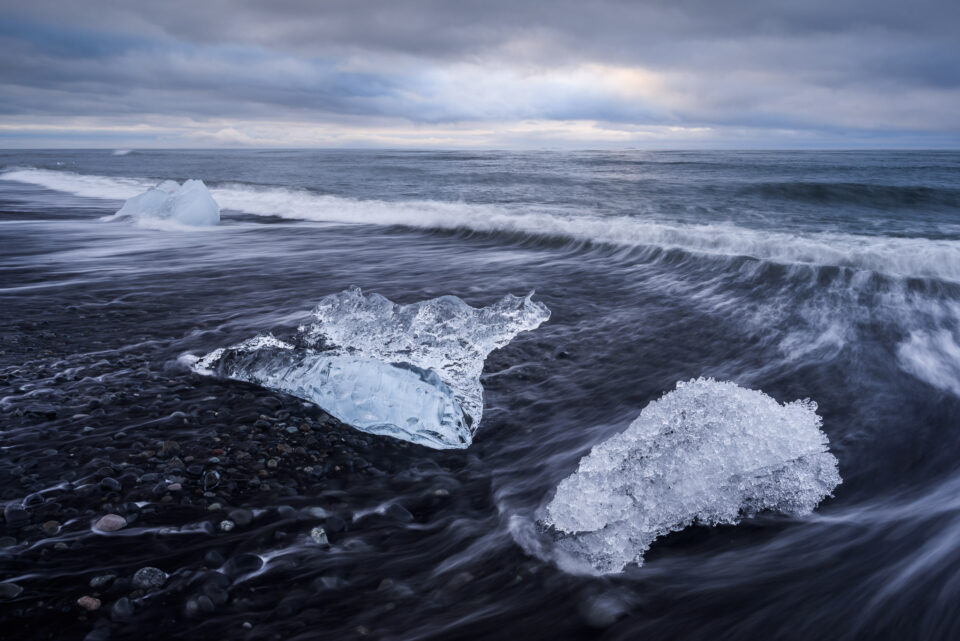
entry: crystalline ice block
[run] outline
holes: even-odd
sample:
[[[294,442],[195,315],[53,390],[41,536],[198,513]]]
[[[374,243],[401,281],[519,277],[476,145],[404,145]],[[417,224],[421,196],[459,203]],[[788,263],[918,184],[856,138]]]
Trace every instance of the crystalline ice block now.
[[[649,404],[625,431],[594,447],[580,462],[578,470],[560,483],[541,521],[553,531],[560,551],[602,573],[620,572],[631,561],[642,565],[643,555],[656,538],[691,525],[735,524],[743,517],[768,509],[794,515],[808,514],[841,482],[835,457],[830,452],[814,402],[807,400],[782,405],[762,392],[745,389],[732,383],[703,378],[677,384],[676,390]]]
[[[193,362],[196,371],[259,384],[311,401],[346,423],[370,433],[387,435],[439,449],[468,447],[481,421],[483,404],[480,377],[485,359],[491,351],[507,344],[519,332],[536,328],[549,317],[549,309],[528,297],[507,296],[490,307],[478,309],[451,295],[407,305],[398,305],[379,295],[365,295],[357,287],[324,298],[314,312],[315,323],[301,328],[293,344],[264,334],[228,348],[221,348]]]

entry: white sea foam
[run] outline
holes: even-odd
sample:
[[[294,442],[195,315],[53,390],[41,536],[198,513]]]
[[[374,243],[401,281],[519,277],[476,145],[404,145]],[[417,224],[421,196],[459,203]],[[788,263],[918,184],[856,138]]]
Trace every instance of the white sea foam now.
[[[36,185],[50,189],[89,198],[98,198],[106,200],[126,200],[154,186],[157,181],[145,179],[76,174],[72,172],[29,168],[19,168],[6,171],[0,175],[0,179]]]
[[[960,395],[960,346],[954,333],[947,329],[942,328],[932,331],[918,330],[911,333],[909,338],[898,346],[897,354],[900,368],[938,388]]]
[[[210,190],[222,208],[255,215],[276,216],[290,219],[347,224],[391,225],[433,229],[463,229],[481,232],[503,232],[566,238],[572,241],[676,249],[697,254],[732,257],[743,256],[780,263],[846,267],[902,277],[928,277],[960,282],[960,241],[859,235],[829,232],[794,233],[746,228],[730,224],[708,224],[698,225],[657,222],[627,216],[603,216],[560,209],[550,209],[428,200],[393,201],[353,199],[294,189],[228,184]],[[5,172],[0,178],[26,182],[87,197],[126,199],[153,185],[151,180],[80,175],[67,172],[36,169],[21,169]]]
[[[815,403],[808,400],[782,404],[761,392],[742,388],[733,383],[701,378],[677,385],[676,390],[649,404],[625,431],[594,447],[581,461],[576,472],[560,483],[541,520],[556,535],[556,559],[562,567],[578,570],[590,568],[602,573],[620,572],[630,562],[642,563],[643,555],[656,538],[696,523],[704,525],[735,524],[744,516],[770,509],[792,515],[808,514],[841,482],[835,457],[830,453]]]

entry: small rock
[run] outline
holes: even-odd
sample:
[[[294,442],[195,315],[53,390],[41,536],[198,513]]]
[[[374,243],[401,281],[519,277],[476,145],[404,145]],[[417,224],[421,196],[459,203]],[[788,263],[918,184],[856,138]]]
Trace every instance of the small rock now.
[[[393,503],[385,510],[385,515],[395,520],[406,523],[412,522],[414,519],[413,515],[403,506],[398,503]]]
[[[208,511],[218,511],[222,509],[223,509],[223,507],[221,503],[217,502],[212,502],[207,508]]]
[[[224,564],[226,560],[220,552],[215,550],[209,550],[204,556],[204,561],[209,565],[218,567]]]
[[[154,567],[145,567],[138,570],[133,577],[133,584],[136,588],[147,590],[162,587],[166,581],[168,577],[166,573],[159,569]]]
[[[220,474],[216,471],[208,471],[203,474],[202,484],[204,491],[209,491],[217,487],[220,481]]]
[[[121,484],[115,479],[111,477],[106,477],[101,480],[99,484],[101,488],[106,491],[112,491],[117,492],[121,490],[122,488]]]
[[[54,520],[50,520],[43,523],[41,527],[42,531],[48,536],[54,536],[59,533],[61,525],[58,521]]]
[[[266,463],[267,468],[276,469],[279,465],[279,460],[275,458],[270,458]]]
[[[32,493],[25,497],[23,501],[23,505],[28,508],[37,507],[43,504],[45,500],[41,494],[37,493]]]
[[[111,617],[115,620],[129,619],[134,615],[135,611],[133,604],[128,598],[122,597],[115,602],[111,608]]]
[[[160,455],[165,458],[177,455],[181,452],[181,448],[179,444],[175,441],[164,441],[160,448]]]
[[[183,490],[182,489],[182,484],[180,483],[172,483],[168,485],[167,485],[166,489],[169,491],[174,491],[174,492]]]
[[[254,554],[244,553],[230,559],[225,565],[223,570],[226,575],[234,579],[242,575],[251,573],[257,571],[263,566],[263,561],[259,556]]]
[[[16,527],[24,524],[29,521],[29,513],[19,505],[13,504],[8,504],[4,510],[4,518],[7,524]]]
[[[237,508],[228,512],[228,516],[239,526],[247,526],[252,522],[254,515],[250,510],[242,508]]]
[[[99,519],[94,525],[94,529],[104,532],[113,532],[124,528],[127,524],[127,520],[121,516],[114,514],[107,514]]]
[[[329,543],[327,535],[323,527],[318,526],[310,529],[310,536],[314,543],[321,545],[326,545]]]
[[[86,595],[81,597],[77,601],[77,605],[82,608],[88,611],[93,611],[98,610],[101,606],[101,601],[97,598],[90,596]]]
[[[14,583],[4,582],[0,582],[0,599],[14,599],[22,593],[23,589],[20,585]]]
[[[204,614],[210,614],[214,612],[216,608],[211,599],[205,595],[202,595],[188,600],[186,606],[186,612],[189,617],[198,617]]]
[[[115,579],[117,575],[113,574],[108,574],[104,575],[101,575],[91,578],[88,584],[91,588],[95,588],[95,589],[104,587],[111,583]]]

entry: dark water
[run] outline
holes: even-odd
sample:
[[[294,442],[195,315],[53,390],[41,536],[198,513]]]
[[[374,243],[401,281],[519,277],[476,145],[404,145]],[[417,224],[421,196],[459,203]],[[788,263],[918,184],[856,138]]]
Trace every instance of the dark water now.
[[[0,499],[25,509],[27,521],[6,520],[0,578],[24,589],[0,605],[4,638],[417,638],[952,639],[960,637],[960,474],[960,154],[932,152],[741,153],[131,152],[0,152]],[[593,445],[624,429],[647,403],[683,380],[702,375],[731,380],[782,400],[816,399],[844,482],[811,518],[760,516],[735,527],[694,528],[656,542],[643,566],[606,579],[570,575],[523,551],[510,524],[527,522]],[[321,297],[352,285],[406,303],[451,293],[478,307],[531,289],[553,312],[549,322],[490,355],[484,372],[485,415],[473,445],[464,452],[442,452],[354,433],[298,402],[251,386],[196,377],[177,359],[299,321]],[[203,178],[224,210],[220,227],[196,230],[156,229],[98,220],[159,179]],[[142,592],[124,580],[146,565],[171,574],[163,589]],[[115,536],[92,533],[90,523],[111,510],[137,519]],[[253,522],[224,533],[216,526],[235,507],[254,509]],[[182,470],[158,452],[163,440],[178,441]],[[330,547],[316,546],[306,533],[320,522],[329,530]],[[96,593],[104,607],[86,615],[75,599]],[[114,587],[93,590],[91,577],[118,574]],[[224,480],[203,495],[203,474],[217,470]],[[155,490],[175,476],[184,491]],[[42,531],[50,518],[62,524],[58,534]],[[119,480],[120,490],[99,484],[104,476]],[[129,598],[130,613],[112,607]]]

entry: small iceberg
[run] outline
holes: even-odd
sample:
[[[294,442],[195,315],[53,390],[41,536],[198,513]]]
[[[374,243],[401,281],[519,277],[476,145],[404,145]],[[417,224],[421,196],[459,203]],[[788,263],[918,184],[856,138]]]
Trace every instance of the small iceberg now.
[[[507,344],[520,332],[535,329],[549,318],[550,312],[543,303],[509,295],[490,307],[478,309],[451,295],[407,305],[397,305],[379,294],[365,295],[357,287],[323,298],[313,313],[315,323],[300,327],[292,343],[264,334],[227,348],[220,348],[200,358],[187,357],[195,372],[250,382],[313,402],[346,424],[369,433],[390,436],[437,449],[465,448],[470,445],[482,418],[483,392],[480,377],[487,354]]]
[[[794,516],[808,514],[841,483],[836,459],[828,450],[828,439],[822,431],[816,404],[807,399],[782,405],[762,392],[742,388],[733,383],[702,378],[677,384],[676,390],[649,404],[627,430],[598,445],[580,461],[578,470],[560,483],[540,522],[554,534],[559,564],[571,569],[608,573],[620,572],[630,562],[642,564],[644,554],[656,538],[691,525],[736,524],[743,518],[769,509]]]
[[[220,208],[205,185],[202,180],[188,180],[181,185],[169,179],[143,193],[127,200],[121,209],[115,214],[103,220],[114,220],[120,218],[130,218],[140,222],[150,223],[160,221],[168,221],[189,226],[208,226],[217,225],[220,220]]]

